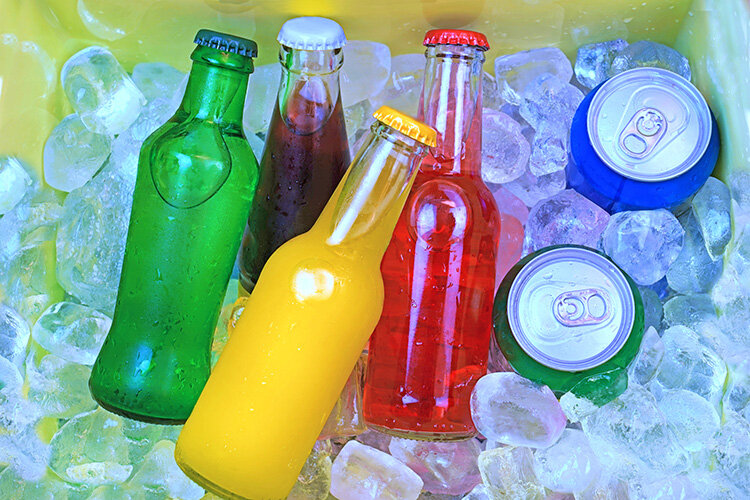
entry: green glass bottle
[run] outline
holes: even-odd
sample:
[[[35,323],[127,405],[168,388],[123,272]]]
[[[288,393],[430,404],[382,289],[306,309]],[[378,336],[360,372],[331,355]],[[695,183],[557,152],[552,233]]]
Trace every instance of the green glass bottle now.
[[[194,40],[198,46],[191,55],[193,63],[183,101],[175,115],[146,139],[141,149],[131,217],[116,306],[111,329],[93,367],[89,384],[92,395],[104,408],[127,417],[149,422],[168,424],[182,423],[187,419],[209,375],[210,367],[210,343],[258,180],[258,164],[242,131],[242,115],[248,79],[258,49],[254,41],[201,29]]]

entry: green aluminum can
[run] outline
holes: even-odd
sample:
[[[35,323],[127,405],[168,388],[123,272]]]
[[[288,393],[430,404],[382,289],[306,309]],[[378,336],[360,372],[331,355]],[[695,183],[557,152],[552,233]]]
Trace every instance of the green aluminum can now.
[[[525,257],[510,270],[502,281],[495,300],[494,325],[498,346],[512,368],[523,377],[548,386],[558,394],[570,391],[600,405],[612,400],[627,388],[627,369],[638,353],[643,333],[644,315],[641,297],[635,283],[604,254],[583,246],[559,245],[544,248]]]

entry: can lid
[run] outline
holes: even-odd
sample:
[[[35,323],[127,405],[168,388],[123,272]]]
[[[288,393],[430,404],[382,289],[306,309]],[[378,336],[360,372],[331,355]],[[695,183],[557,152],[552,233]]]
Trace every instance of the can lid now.
[[[606,257],[590,249],[570,246],[558,248],[542,253],[528,262],[517,275],[510,288],[507,305],[507,312],[511,332],[523,351],[540,364],[559,371],[576,372],[597,367],[612,358],[623,347],[631,333],[635,318],[635,300],[631,289],[622,271]]]
[[[429,46],[442,44],[453,45],[464,45],[477,47],[485,51],[489,49],[489,44],[485,35],[475,31],[455,29],[435,29],[427,32],[422,45]]]
[[[706,100],[690,82],[676,73],[659,68],[644,67],[626,71],[611,78],[598,89],[592,100],[587,117],[589,139],[597,155],[609,168],[630,179],[646,182],[656,182],[668,180],[683,174],[697,164],[708,148],[712,130],[712,120]]]
[[[202,29],[197,32],[193,43],[201,46],[205,46],[229,53],[233,53],[247,57],[252,58],[257,56],[257,45],[255,41],[244,38],[207,29]]]
[[[409,137],[431,147],[435,147],[437,134],[435,130],[431,127],[407,115],[387,106],[382,106],[372,115],[375,119]]]
[[[333,20],[321,17],[300,17],[287,20],[280,29],[277,39],[280,44],[297,50],[330,50],[343,47],[346,43],[346,37],[343,28]]]

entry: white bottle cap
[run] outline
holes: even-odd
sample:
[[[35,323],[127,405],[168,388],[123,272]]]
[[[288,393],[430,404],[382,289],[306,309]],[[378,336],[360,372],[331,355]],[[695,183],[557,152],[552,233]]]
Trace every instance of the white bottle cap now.
[[[286,21],[282,26],[277,39],[280,44],[294,49],[303,50],[328,50],[340,48],[344,46],[346,42],[346,37],[342,27],[333,20],[321,17],[299,17]]]

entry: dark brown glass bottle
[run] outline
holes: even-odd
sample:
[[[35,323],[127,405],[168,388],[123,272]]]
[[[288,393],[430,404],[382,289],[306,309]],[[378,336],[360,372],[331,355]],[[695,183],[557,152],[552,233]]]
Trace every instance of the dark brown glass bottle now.
[[[339,73],[343,60],[342,46],[345,40],[342,29],[332,21],[319,18],[297,18],[286,22],[279,35],[282,78],[260,165],[261,173],[255,199],[242,242],[239,263],[242,287],[249,292],[253,289],[263,267],[270,256],[281,244],[309,230],[317,219],[337,186],[350,162],[350,156],[339,88]],[[310,19],[330,22],[323,30],[310,23]],[[316,47],[312,51],[297,47]]]

